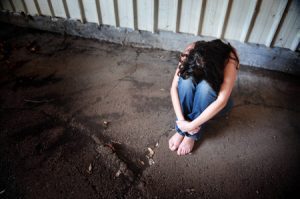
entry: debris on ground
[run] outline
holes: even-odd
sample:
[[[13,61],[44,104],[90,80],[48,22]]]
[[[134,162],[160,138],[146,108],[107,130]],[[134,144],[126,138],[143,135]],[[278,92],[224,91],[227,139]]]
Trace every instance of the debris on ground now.
[[[40,50],[40,48],[37,43],[36,41],[33,41],[29,43],[28,44],[26,47],[27,50],[34,53]]]
[[[122,172],[120,171],[122,170],[118,170],[116,174],[114,175],[117,177],[119,177]]]
[[[109,121],[105,121],[103,122],[104,128],[108,128],[108,125],[111,123]]]
[[[112,143],[121,145],[121,142],[117,141],[111,140]]]
[[[189,188],[185,190],[185,191],[189,193],[194,192],[195,192],[195,189],[193,188]]]
[[[104,145],[108,147],[113,151],[114,153],[116,151],[113,145],[114,144],[108,143]]]
[[[144,161],[140,160],[137,161],[142,165],[145,165]]]
[[[117,177],[118,177],[122,174],[127,177],[130,181],[133,181],[134,179],[134,175],[131,170],[129,170],[127,166],[124,162],[120,162],[119,168],[115,175]]]
[[[149,160],[149,165],[151,166],[155,163],[153,159],[151,157]]]
[[[51,99],[47,100],[49,99],[42,100],[38,100],[24,99],[25,102],[32,103],[38,103],[36,104],[44,103],[48,103],[53,101],[55,99]]]
[[[88,169],[88,173],[91,174],[92,170],[92,166],[90,162]]]
[[[153,159],[154,153],[154,152],[149,146],[148,149],[149,152],[146,156],[146,157],[148,160],[148,162],[150,166],[154,164],[155,163]]]
[[[151,158],[152,158],[154,154],[154,152],[149,146],[148,148],[149,154],[147,155]]]

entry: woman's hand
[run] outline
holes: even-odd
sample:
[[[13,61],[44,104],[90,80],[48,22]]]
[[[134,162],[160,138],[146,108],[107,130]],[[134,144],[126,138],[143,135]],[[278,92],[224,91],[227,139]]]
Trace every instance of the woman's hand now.
[[[200,127],[194,127],[190,121],[183,120],[179,120],[177,121],[176,122],[178,127],[181,131],[186,132],[187,132],[192,135],[197,133],[200,129]]]

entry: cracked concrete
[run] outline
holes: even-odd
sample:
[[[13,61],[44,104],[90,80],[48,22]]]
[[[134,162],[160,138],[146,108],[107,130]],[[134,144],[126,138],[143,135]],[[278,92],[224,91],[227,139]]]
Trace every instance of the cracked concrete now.
[[[174,132],[174,115],[169,93],[171,82],[177,63],[178,53],[152,49],[143,49],[60,35],[1,24],[0,97],[0,157],[0,197],[9,198],[182,198],[287,198],[293,194],[299,194],[299,155],[300,143],[299,126],[300,106],[298,100],[300,96],[299,79],[294,76],[251,68],[242,65],[233,92],[235,104],[229,116],[211,120],[204,136],[191,155],[180,157],[168,149],[168,139]],[[153,163],[150,167],[148,162],[148,147],[154,150]]]

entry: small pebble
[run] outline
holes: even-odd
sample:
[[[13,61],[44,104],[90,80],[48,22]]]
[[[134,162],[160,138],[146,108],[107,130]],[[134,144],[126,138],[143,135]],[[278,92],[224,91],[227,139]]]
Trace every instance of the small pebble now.
[[[149,159],[149,164],[150,166],[154,164],[155,163],[153,159]]]

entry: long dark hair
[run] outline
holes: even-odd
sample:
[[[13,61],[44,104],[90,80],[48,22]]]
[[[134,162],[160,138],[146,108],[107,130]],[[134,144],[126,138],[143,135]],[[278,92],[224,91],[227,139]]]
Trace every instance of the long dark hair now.
[[[224,76],[224,69],[230,58],[236,60],[238,67],[239,59],[234,48],[229,43],[227,44],[223,43],[221,39],[218,39],[207,42],[205,41],[197,41],[193,49],[192,49],[187,53],[181,55],[187,57],[184,59],[180,58],[179,65],[179,70],[178,75],[186,79],[191,76],[198,82],[204,79],[208,82],[213,89],[218,93],[223,82]],[[235,57],[231,57],[230,54],[232,51]]]

